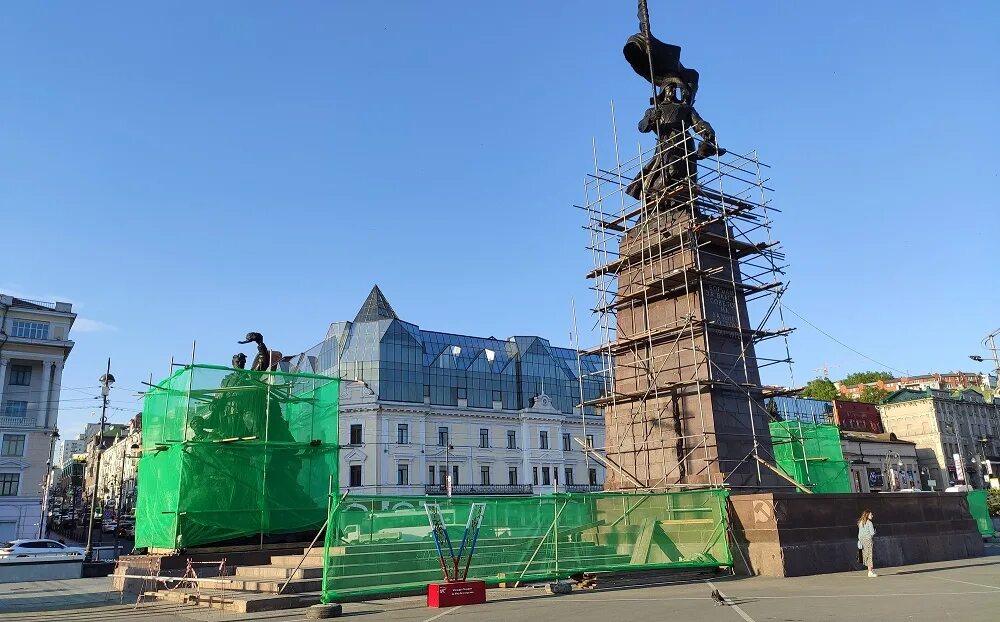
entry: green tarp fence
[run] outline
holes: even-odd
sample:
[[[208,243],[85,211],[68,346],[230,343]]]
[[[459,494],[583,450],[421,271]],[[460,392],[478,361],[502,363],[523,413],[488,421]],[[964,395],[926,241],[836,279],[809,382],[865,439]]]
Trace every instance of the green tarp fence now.
[[[323,600],[329,603],[348,596],[387,595],[423,590],[428,583],[444,579],[425,508],[426,503],[438,504],[457,553],[473,503],[487,504],[468,577],[490,583],[550,580],[585,571],[635,570],[661,568],[707,568],[733,565],[726,529],[726,493],[725,489],[670,493],[646,494],[583,493],[528,497],[431,497],[349,496],[333,505],[324,548]]]
[[[989,513],[987,499],[989,491],[985,489],[968,491],[967,496],[970,513],[977,523],[979,531],[984,537],[993,537],[995,534],[992,519]]]
[[[843,456],[839,429],[836,425],[807,423],[793,420],[771,422],[769,426],[776,464],[797,482],[817,493],[851,493],[850,466]]]
[[[151,388],[143,401],[143,429],[136,512],[136,547],[176,549],[235,540],[259,534],[266,535],[318,530],[322,526],[332,485],[335,494],[338,481],[338,420],[339,380],[323,376],[277,372],[260,372],[205,365],[188,365]]]

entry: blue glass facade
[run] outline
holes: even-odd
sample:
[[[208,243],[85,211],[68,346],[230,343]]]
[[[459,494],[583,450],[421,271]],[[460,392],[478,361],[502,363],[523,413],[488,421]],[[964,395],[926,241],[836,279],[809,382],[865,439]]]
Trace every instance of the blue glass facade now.
[[[546,338],[522,336],[505,339],[475,337],[423,330],[419,326],[400,320],[376,285],[353,321],[332,323],[324,341],[301,361],[317,373],[365,381],[380,400],[458,407],[462,399],[467,407],[492,409],[497,401],[503,410],[518,410],[530,407],[532,398],[541,393],[548,394],[555,408],[569,415],[580,402],[580,377],[575,349],[553,347]],[[584,399],[589,401],[602,396],[606,385],[601,357],[590,355],[580,359]],[[596,414],[593,407],[587,407],[586,414]]]

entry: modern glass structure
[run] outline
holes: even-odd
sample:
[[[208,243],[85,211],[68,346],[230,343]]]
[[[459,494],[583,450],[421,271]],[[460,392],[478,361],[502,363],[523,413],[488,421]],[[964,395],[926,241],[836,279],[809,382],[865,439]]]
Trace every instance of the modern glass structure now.
[[[510,410],[529,409],[533,396],[548,394],[554,407],[565,414],[574,413],[581,401],[580,384],[582,375],[584,401],[594,400],[603,394],[607,380],[602,371],[602,358],[596,355],[581,356],[578,363],[576,349],[553,347],[547,339],[534,336],[517,336],[504,339],[493,337],[476,337],[424,330],[399,318],[379,288],[375,286],[353,321],[333,322],[321,344],[291,362],[293,370],[364,381],[380,400],[446,406]],[[595,415],[594,407],[587,407],[586,414]]]
[[[548,340],[536,336],[476,337],[425,330],[400,318],[376,285],[352,321],[334,322],[320,345],[282,362],[285,371],[325,375],[342,379],[340,430],[341,488],[357,494],[443,494],[448,485],[457,494],[544,494],[556,491],[583,492],[602,489],[605,473],[602,465],[584,450],[584,445],[601,450],[605,442],[603,413],[592,406],[579,407],[604,395],[608,382],[601,356],[578,356],[575,349],[554,347]]]

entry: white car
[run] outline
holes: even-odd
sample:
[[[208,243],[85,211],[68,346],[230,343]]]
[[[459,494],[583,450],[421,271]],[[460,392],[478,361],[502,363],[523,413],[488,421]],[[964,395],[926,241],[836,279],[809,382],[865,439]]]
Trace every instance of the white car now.
[[[17,540],[9,541],[0,546],[0,557],[28,557],[46,555],[79,556],[84,555],[84,549],[77,547],[72,547],[53,540],[41,539],[19,539]]]

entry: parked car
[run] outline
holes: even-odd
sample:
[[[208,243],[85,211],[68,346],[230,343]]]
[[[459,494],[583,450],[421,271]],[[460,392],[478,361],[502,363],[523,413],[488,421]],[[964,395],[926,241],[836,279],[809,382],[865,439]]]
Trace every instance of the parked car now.
[[[117,535],[120,537],[134,538],[135,534],[135,527],[134,523],[124,523],[117,528]]]
[[[7,557],[28,557],[46,555],[59,555],[82,556],[85,551],[81,548],[68,546],[54,540],[40,539],[19,539],[4,543],[0,548],[0,556]]]
[[[118,525],[117,521],[113,520],[107,520],[101,522],[101,531],[104,533],[114,533]]]

